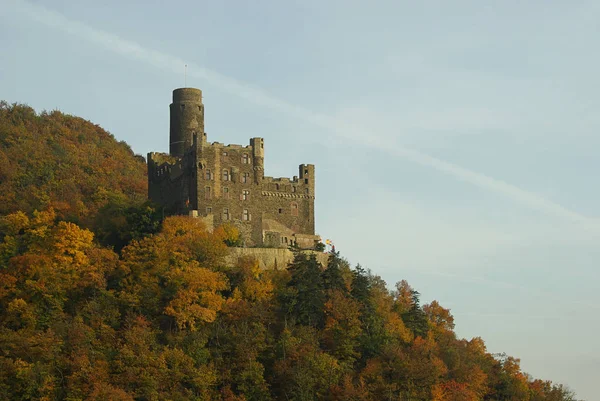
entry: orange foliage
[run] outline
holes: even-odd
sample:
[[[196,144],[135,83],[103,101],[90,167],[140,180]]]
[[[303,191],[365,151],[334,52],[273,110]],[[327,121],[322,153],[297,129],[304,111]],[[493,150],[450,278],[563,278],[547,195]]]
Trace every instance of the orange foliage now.
[[[143,158],[134,154],[128,145],[123,142],[117,142],[111,134],[86,120],[56,111],[37,114],[29,106],[0,102],[0,199],[0,216],[20,210],[29,213],[49,207],[54,207],[60,217],[79,222],[89,228],[97,211],[111,199],[119,198],[137,202],[145,200],[147,191],[146,166]]]

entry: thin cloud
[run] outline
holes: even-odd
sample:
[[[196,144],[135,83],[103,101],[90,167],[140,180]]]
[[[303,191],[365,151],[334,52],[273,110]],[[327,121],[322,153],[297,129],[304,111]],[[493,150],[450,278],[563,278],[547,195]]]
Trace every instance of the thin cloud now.
[[[405,159],[420,165],[432,168],[483,189],[499,194],[520,204],[556,217],[579,224],[584,228],[599,232],[596,221],[536,194],[505,182],[406,147],[395,146],[376,136],[370,136],[367,140],[359,133],[368,131],[368,127],[358,127],[329,116],[313,112],[271,95],[264,91],[200,66],[191,64],[180,58],[147,48],[137,43],[67,18],[63,15],[39,5],[20,0],[9,0],[14,10],[37,22],[68,33],[125,57],[143,62],[160,69],[180,74],[184,65],[188,64],[188,76],[207,81],[221,89],[254,103],[310,122],[333,132],[341,139],[358,142],[362,145]]]

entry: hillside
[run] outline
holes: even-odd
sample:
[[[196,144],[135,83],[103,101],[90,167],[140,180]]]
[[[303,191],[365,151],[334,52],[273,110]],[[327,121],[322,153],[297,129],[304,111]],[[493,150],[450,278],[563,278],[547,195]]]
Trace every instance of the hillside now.
[[[233,226],[219,227],[210,233],[197,218],[167,217],[160,226],[150,206],[142,204],[145,198],[144,162],[125,144],[116,142],[110,134],[87,121],[57,112],[37,114],[29,106],[0,104],[0,400],[94,400],[335,401],[507,401],[575,401],[573,392],[561,385],[533,378],[521,370],[517,357],[489,353],[482,338],[463,339],[456,337],[452,312],[435,301],[422,306],[419,293],[404,280],[389,287],[379,276],[349,263],[338,253],[330,253],[325,267],[314,257],[298,253],[287,269],[260,269],[257,261],[242,258],[233,265],[225,262],[229,244],[237,243],[239,234]]]
[[[19,210],[27,212],[53,207],[59,217],[90,227],[98,211],[110,201],[126,203],[144,202],[147,195],[147,185],[145,161],[142,157],[136,156],[126,143],[117,141],[113,136],[97,125],[78,117],[67,115],[57,111],[37,113],[29,106],[16,104],[11,105],[0,101],[0,216]]]

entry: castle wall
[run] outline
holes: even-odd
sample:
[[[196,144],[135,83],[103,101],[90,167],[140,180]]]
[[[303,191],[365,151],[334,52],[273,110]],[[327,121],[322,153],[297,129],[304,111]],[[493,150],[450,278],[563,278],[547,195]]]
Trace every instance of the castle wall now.
[[[294,254],[289,249],[285,248],[230,248],[230,252],[225,258],[224,262],[228,265],[235,265],[241,257],[249,257],[258,261],[261,269],[286,269],[289,264],[294,260]],[[303,251],[309,254],[315,254],[317,259],[324,267],[327,266],[329,255],[326,253],[310,251]]]
[[[182,161],[169,155],[160,153],[148,153],[148,195],[149,199],[158,204],[163,206],[167,213],[181,213],[185,206],[185,200],[189,192],[189,188],[188,181],[185,176]]]
[[[288,228],[291,232],[314,234],[314,165],[300,165],[300,178],[285,178],[262,177],[262,164],[255,170],[255,150],[253,146],[229,145],[225,146],[219,142],[197,148],[198,160],[196,179],[198,212],[202,215],[213,213],[216,226],[237,219],[241,225],[256,226],[260,223],[259,219],[277,221]],[[263,230],[247,229],[252,232],[250,245],[263,243]],[[257,180],[256,170],[260,172]],[[255,137],[253,142],[258,143]],[[286,242],[281,246],[287,246]]]

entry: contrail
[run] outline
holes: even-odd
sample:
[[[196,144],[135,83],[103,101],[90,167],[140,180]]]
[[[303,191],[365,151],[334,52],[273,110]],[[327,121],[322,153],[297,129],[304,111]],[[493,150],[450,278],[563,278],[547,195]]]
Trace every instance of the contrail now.
[[[183,65],[188,64],[188,76],[207,81],[223,90],[252,102],[310,122],[335,133],[338,137],[348,141],[358,142],[362,145],[405,159],[420,165],[432,168],[478,187],[501,195],[515,202],[556,217],[579,224],[584,228],[598,233],[600,228],[596,221],[536,194],[505,182],[406,147],[395,146],[374,136],[366,137],[356,135],[370,130],[366,127],[357,127],[339,119],[318,113],[290,103],[272,95],[263,90],[197,65],[190,64],[181,58],[147,48],[137,43],[107,32],[99,30],[70,19],[59,13],[39,5],[22,0],[8,0],[15,11],[35,21],[70,34],[128,58],[144,62],[157,68],[179,74]]]

